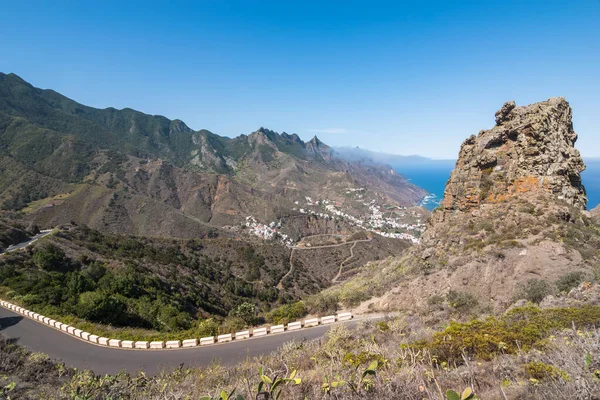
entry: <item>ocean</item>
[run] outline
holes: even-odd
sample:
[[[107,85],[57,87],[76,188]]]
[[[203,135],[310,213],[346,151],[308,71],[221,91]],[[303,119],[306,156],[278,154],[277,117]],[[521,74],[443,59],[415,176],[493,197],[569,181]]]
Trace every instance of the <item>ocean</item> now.
[[[411,164],[401,163],[403,164],[391,165],[397,172],[403,175],[412,183],[426,190],[431,194],[424,198],[421,205],[427,209],[432,210],[439,205],[440,200],[442,199],[446,183],[455,164],[455,160],[430,160],[430,161]],[[600,158],[589,158],[584,160],[587,168],[582,174],[583,183],[586,188],[588,199],[588,209],[596,207],[600,202]]]

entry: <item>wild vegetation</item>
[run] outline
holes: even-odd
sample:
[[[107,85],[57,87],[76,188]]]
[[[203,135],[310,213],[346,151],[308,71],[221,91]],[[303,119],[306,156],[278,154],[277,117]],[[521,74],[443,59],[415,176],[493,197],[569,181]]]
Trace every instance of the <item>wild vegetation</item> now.
[[[392,316],[380,321],[363,322],[355,330],[336,325],[321,341],[288,343],[271,355],[247,360],[231,368],[214,363],[206,368],[188,368],[184,366],[155,376],[120,374],[109,376],[97,376],[88,371],[76,371],[50,361],[42,355],[29,353],[23,349],[4,340],[0,341],[0,387],[4,387],[5,396],[90,399],[118,398],[129,399],[197,398],[208,399],[254,399],[259,392],[271,393],[273,399],[308,399],[329,398],[341,399],[380,398],[453,400],[454,393],[468,397],[470,388],[479,399],[521,398],[536,399],[552,399],[591,398],[600,391],[600,338],[595,328],[600,322],[600,307],[540,309],[530,305],[515,309],[503,316],[462,322],[453,322],[445,329],[436,328],[436,322],[416,315]]]
[[[124,329],[118,333],[131,337],[152,336],[152,332],[184,334],[192,328],[209,334],[221,325],[232,330],[260,322],[264,313],[280,302],[286,303],[294,299],[274,288],[274,282],[285,273],[288,252],[282,248],[277,260],[277,252],[258,246],[246,246],[242,243],[214,239],[206,249],[206,243],[200,240],[176,242],[107,235],[85,228],[75,228],[69,231],[60,232],[50,240],[44,240],[26,252],[4,255],[0,261],[0,295],[46,315],[80,324],[86,321],[108,326],[98,326],[91,330],[115,329],[119,327],[139,328],[129,333]]]

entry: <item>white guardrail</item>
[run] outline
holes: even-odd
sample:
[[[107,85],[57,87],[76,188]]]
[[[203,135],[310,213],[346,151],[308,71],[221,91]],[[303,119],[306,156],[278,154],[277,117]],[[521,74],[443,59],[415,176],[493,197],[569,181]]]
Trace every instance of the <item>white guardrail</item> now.
[[[315,326],[351,320],[354,315],[350,312],[345,312],[318,318],[307,319],[289,323],[286,325],[276,325],[269,327],[263,327],[246,330],[238,332],[194,339],[165,341],[140,341],[122,340],[97,336],[92,334],[17,306],[5,301],[0,300],[0,305],[8,309],[68,334],[97,345],[116,348],[135,349],[164,349],[187,348],[210,345],[264,336],[271,334],[283,333],[287,331],[292,331]]]

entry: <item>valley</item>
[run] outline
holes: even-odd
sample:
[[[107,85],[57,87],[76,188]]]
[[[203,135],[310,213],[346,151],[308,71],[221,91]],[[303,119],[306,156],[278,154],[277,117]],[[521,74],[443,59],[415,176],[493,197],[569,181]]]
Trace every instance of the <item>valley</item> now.
[[[182,122],[132,111],[86,107],[52,91],[37,89],[15,75],[1,75],[0,80],[0,243],[0,297],[95,336],[128,341],[176,341],[279,326],[349,310],[359,318],[348,326],[318,327],[284,334],[198,349],[182,357],[170,351],[163,373],[172,374],[174,363],[187,361],[190,367],[211,368],[213,362],[205,357],[227,357],[221,368],[239,369],[242,349],[257,360],[278,364],[269,352],[281,347],[345,371],[357,356],[356,366],[401,357],[423,351],[460,369],[475,359],[495,364],[497,340],[509,354],[518,354],[512,338],[535,350],[557,330],[577,324],[592,338],[598,314],[598,251],[600,247],[597,209],[587,212],[587,194],[580,174],[586,167],[576,148],[570,105],[561,97],[519,108],[509,101],[496,114],[496,126],[465,139],[439,206],[431,212],[418,205],[433,198],[387,165],[365,158],[344,157],[315,137],[305,143],[298,136],[262,129],[230,139],[205,130],[193,131]],[[140,366],[159,375],[152,353],[124,361],[110,352],[89,354],[88,348],[73,351],[59,331],[56,350],[36,344],[39,339],[28,324],[9,316],[0,318],[0,330],[23,335],[22,343],[78,365],[114,374],[114,360],[131,370]],[[472,350],[461,341],[462,359],[437,339],[451,332],[456,340],[472,334],[470,323],[493,334],[494,341]],[[309,372],[323,365],[293,361],[316,387],[324,384]],[[408,368],[441,368],[439,363],[413,358]],[[402,364],[377,371],[383,376],[406,373]],[[511,309],[533,323],[524,327],[512,319]],[[529,387],[515,386],[510,393],[528,393]],[[361,329],[376,342],[356,338]],[[329,358],[332,351],[342,351],[337,362]],[[0,351],[21,353],[9,344]],[[591,343],[582,339],[576,352]],[[380,390],[399,390],[379,383]],[[494,390],[482,385],[480,392]],[[509,362],[523,364],[517,357]]]
[[[30,185],[28,178],[41,179],[34,167],[4,188],[3,245],[12,250],[0,256],[0,297],[94,335],[128,341],[176,341],[239,332],[241,339],[220,345],[170,352],[158,359],[152,350],[123,358],[124,350],[72,346],[64,332],[42,333],[56,348],[41,345],[30,323],[10,315],[0,318],[0,328],[34,350],[43,350],[74,365],[115,374],[115,363],[131,372],[139,367],[157,376],[147,379],[150,386],[164,378],[171,393],[173,382],[188,383],[179,371],[212,387],[238,391],[239,375],[263,365],[281,371],[281,363],[294,366],[309,384],[284,388],[287,394],[309,393],[314,397],[325,389],[346,394],[345,389],[334,388],[323,374],[330,368],[349,374],[361,365],[371,374],[378,393],[390,396],[400,393],[414,398],[420,387],[433,389],[438,383],[426,382],[422,370],[432,370],[445,388],[456,382],[456,373],[480,379],[508,364],[513,373],[494,373],[493,384],[481,383],[476,390],[484,396],[493,395],[502,379],[504,397],[551,390],[554,384],[572,385],[566,377],[580,373],[576,364],[563,366],[547,384],[536,368],[546,370],[565,357],[591,356],[589,366],[595,366],[600,297],[597,266],[600,247],[597,208],[586,212],[587,198],[580,176],[585,166],[576,148],[569,104],[563,98],[520,107],[508,102],[496,113],[496,126],[465,139],[441,203],[432,213],[416,205],[427,195],[385,165],[340,160],[318,139],[305,143],[292,136],[261,129],[246,137],[224,139],[204,133],[197,143],[237,140],[234,150],[196,151],[188,166],[157,157],[115,154],[99,148],[84,176],[54,185],[52,179],[41,194],[14,195]],[[358,318],[347,325],[319,326],[292,332],[291,325],[348,309]],[[245,340],[244,331],[269,326],[288,332]],[[80,381],[88,372],[71,371],[70,384],[97,394],[105,392]],[[23,348],[0,341],[0,350],[8,357],[31,357]],[[594,373],[587,370],[580,375],[587,388],[598,387]],[[227,371],[227,378],[218,382],[206,381],[207,371]],[[132,373],[116,373],[115,382],[135,382]],[[245,148],[239,143],[261,143],[272,150]],[[39,237],[39,227],[56,226],[50,235]],[[405,389],[415,376],[421,384],[415,389]],[[278,150],[286,145],[295,146],[292,153]],[[99,376],[89,374],[86,382],[98,382]],[[133,384],[135,396],[146,391]],[[5,369],[16,376],[19,368]],[[547,156],[558,161],[547,165]],[[187,366],[172,369],[180,361]]]
[[[54,2],[33,0],[5,2],[0,15],[0,400],[600,400],[600,136],[598,132],[600,41],[600,1],[383,2],[379,3],[322,1]]]

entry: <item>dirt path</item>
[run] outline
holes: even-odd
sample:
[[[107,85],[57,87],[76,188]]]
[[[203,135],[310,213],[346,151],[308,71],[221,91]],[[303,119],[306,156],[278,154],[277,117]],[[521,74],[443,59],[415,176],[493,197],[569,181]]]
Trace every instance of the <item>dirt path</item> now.
[[[276,286],[277,289],[282,290],[283,286],[282,284],[285,279],[293,272],[293,256],[295,250],[313,250],[327,248],[338,247],[353,244],[350,250],[351,256],[345,259],[340,265],[339,271],[338,273],[332,282],[333,284],[338,279],[341,273],[344,263],[353,257],[353,250],[356,244],[360,242],[369,242],[373,239],[371,238],[367,239],[364,239],[341,243],[340,244],[319,246],[309,247],[292,247],[292,250],[290,254],[290,261],[289,259],[290,268],[288,272],[284,275]],[[322,236],[320,235],[314,235],[317,236]]]
[[[363,239],[346,242],[337,244],[320,246],[302,247],[292,247],[293,249],[300,250],[310,250],[326,248],[338,247],[360,242],[368,242],[372,241],[372,237],[368,239]]]
[[[343,268],[344,264],[354,257],[354,255],[353,251],[358,242],[354,242],[354,243],[350,249],[350,256],[343,261],[342,262],[339,267],[339,270],[336,276],[332,279],[332,283],[336,283],[342,273]]]
[[[290,268],[288,272],[284,275],[276,286],[276,287],[278,290],[282,290],[283,288],[283,282],[293,271],[293,256],[296,249],[297,248],[292,248],[290,255],[289,262]]]

